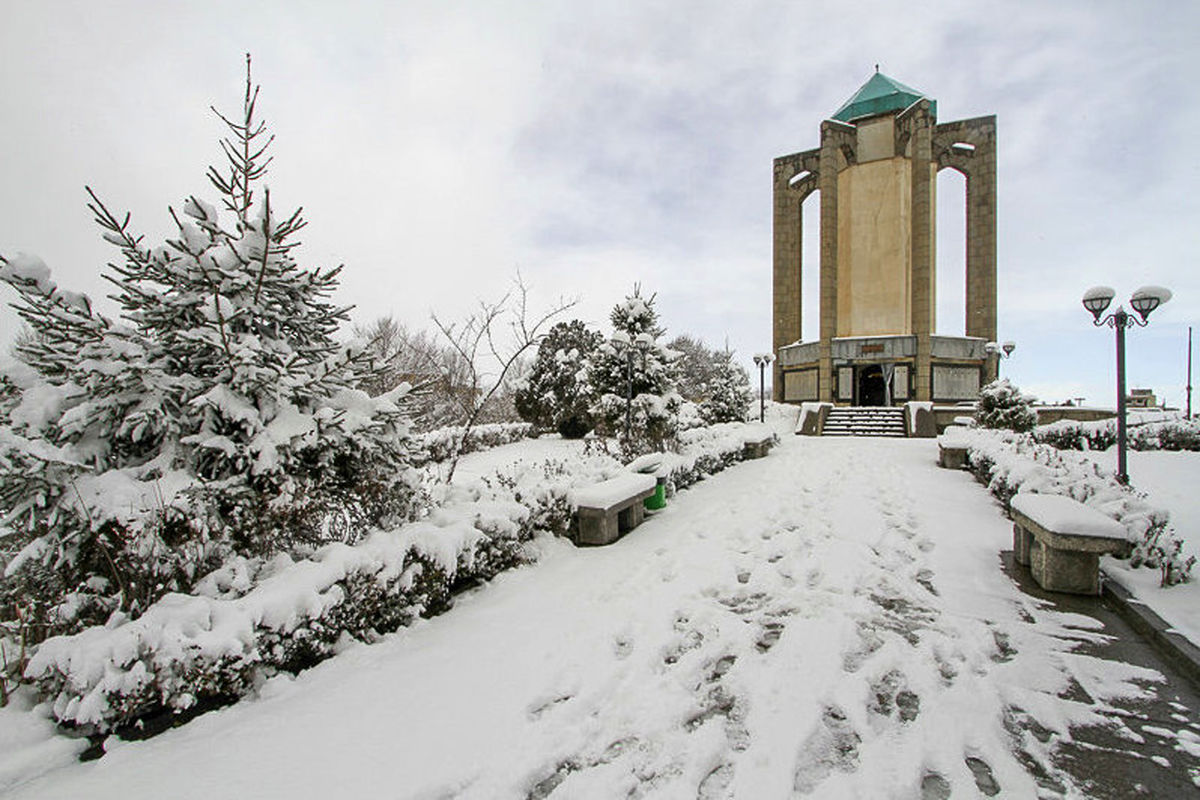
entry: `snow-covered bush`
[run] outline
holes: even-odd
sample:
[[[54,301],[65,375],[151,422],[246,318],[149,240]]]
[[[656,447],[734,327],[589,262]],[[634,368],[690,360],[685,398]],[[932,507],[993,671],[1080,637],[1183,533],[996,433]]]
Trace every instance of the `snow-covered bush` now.
[[[708,424],[731,422],[745,422],[748,417],[748,410],[753,397],[748,374],[743,366],[735,362],[730,351],[714,354],[713,367],[709,395],[700,405],[702,415]]]
[[[1200,421],[1177,418],[1158,421],[1131,421],[1127,430],[1127,446],[1133,450],[1200,451]],[[1064,420],[1035,428],[1034,435],[1037,441],[1050,445],[1062,450],[1106,450],[1117,442],[1116,419],[1108,419],[1099,421],[1083,422]]]
[[[744,459],[746,454],[745,445],[747,441],[758,441],[766,434],[771,433],[769,427],[756,423],[730,422],[684,431],[679,434],[679,453],[665,454],[664,463],[669,472],[668,487],[671,492],[685,488]],[[773,443],[778,444],[778,437],[773,435]]]
[[[1037,425],[1037,415],[1031,406],[1035,398],[1022,394],[1020,390],[1007,379],[1000,379],[989,384],[981,389],[975,412],[975,420],[982,428],[1005,429],[1021,432],[1032,430]]]
[[[164,709],[183,712],[195,705],[229,700],[246,694],[261,680],[279,671],[297,671],[333,655],[344,635],[366,640],[442,610],[456,585],[489,578],[523,560],[521,545],[533,535],[529,509],[509,498],[467,490],[423,520],[392,531],[376,531],[356,546],[334,543],[297,562],[277,558],[263,565],[249,590],[214,592],[220,596],[168,594],[135,619],[116,616],[105,626],[94,626],[80,633],[46,640],[30,661],[25,674],[52,703],[54,716],[62,723],[102,733]]]
[[[1169,528],[1169,512],[1146,503],[1143,496],[1118,481],[1114,475],[1086,457],[1037,442],[1031,435],[978,429],[962,429],[955,434],[968,445],[968,461],[971,471],[1008,510],[1013,496],[1019,492],[1065,495],[1107,514],[1125,527],[1130,545],[1129,557],[1133,566],[1146,566],[1161,570],[1162,586],[1188,581],[1195,559],[1182,557],[1182,543]]]
[[[475,483],[445,487],[444,503],[421,520],[390,531],[375,531],[355,545],[329,543],[306,558],[235,556],[197,583],[195,595],[167,594],[135,619],[117,613],[104,625],[44,642],[25,670],[60,723],[91,733],[128,730],[144,717],[165,711],[182,714],[238,699],[278,672],[296,672],[335,654],[348,637],[365,641],[446,609],[453,592],[532,558],[527,542],[537,534],[564,535],[575,513],[570,501],[572,488],[605,480],[622,472],[622,465],[607,455],[592,455],[565,461],[519,464]],[[758,425],[728,424],[683,433],[680,452],[664,456],[673,492],[742,459],[746,439],[760,439],[765,429]]]
[[[595,399],[590,409],[599,434],[618,438],[627,457],[649,452],[665,450],[674,439],[678,426],[678,412],[683,400],[676,391],[673,364],[678,355],[658,341],[665,331],[659,325],[653,297],[643,298],[635,285],[634,293],[615,306],[610,315],[614,330],[612,339],[600,345],[590,360],[589,379]]]
[[[104,621],[115,611],[136,616],[167,592],[183,590],[234,551],[259,554],[354,537],[360,529],[403,522],[418,503],[403,405],[406,384],[373,398],[358,389],[375,368],[367,354],[334,338],[348,311],[329,302],[341,269],[304,269],[295,261],[295,235],[305,224],[298,212],[283,216],[263,185],[270,139],[255,113],[257,96],[248,67],[242,115],[226,122],[225,167],[207,172],[220,200],[217,206],[190,195],[172,215],[175,236],[151,247],[89,189],[90,207],[104,239],[119,249],[122,258],[107,269],[121,317],[113,321],[98,313],[88,298],[55,285],[46,266],[34,256],[0,257],[0,278],[18,292],[17,311],[33,331],[17,348],[27,369],[11,372],[0,395],[0,514],[11,532],[0,540],[0,622],[17,619],[16,608],[26,602],[21,623],[36,638]]]
[[[587,376],[587,363],[592,354],[603,341],[603,337],[579,319],[554,325],[539,345],[537,355],[529,374],[517,389],[514,400],[521,418],[545,430],[556,430],[565,438],[579,438],[591,431],[594,425],[589,410],[593,399]]]

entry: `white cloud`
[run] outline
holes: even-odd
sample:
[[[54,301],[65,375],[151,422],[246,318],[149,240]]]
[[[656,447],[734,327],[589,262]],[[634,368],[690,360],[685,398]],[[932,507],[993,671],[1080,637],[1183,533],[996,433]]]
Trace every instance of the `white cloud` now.
[[[15,5],[0,36],[0,83],[7,142],[0,157],[0,252],[38,251],[65,285],[102,295],[99,266],[112,255],[91,230],[81,187],[88,182],[156,239],[168,231],[165,207],[192,192],[207,193],[202,169],[217,156],[218,127],[207,106],[231,109],[239,103],[243,52],[253,51],[263,113],[278,135],[270,183],[279,202],[306,208],[303,259],[315,265],[348,264],[338,300],[357,305],[359,320],[390,313],[419,326],[432,308],[449,317],[503,291],[518,265],[540,296],[581,295],[580,316],[606,324],[607,310],[637,281],[659,295],[664,324],[720,344],[726,335],[745,357],[770,341],[770,159],[818,145],[818,124],[855,90],[879,61],[883,71],[936,97],[943,120],[995,113],[999,122],[1001,335],[1021,343],[1011,374],[1040,383],[1050,374],[1066,388],[1084,364],[1063,360],[1059,341],[1095,334],[1077,300],[1084,287],[1106,281],[1126,292],[1147,281],[1172,286],[1177,298],[1151,325],[1173,342],[1197,315],[1200,281],[1194,268],[1197,164],[1190,135],[1200,124],[1191,86],[1200,61],[1190,40],[1199,12],[1189,4],[990,3],[961,1],[914,9],[886,3],[561,3],[245,4],[51,3]],[[1173,360],[1144,354],[1149,386],[1180,383]],[[12,334],[12,314],[0,322]]]

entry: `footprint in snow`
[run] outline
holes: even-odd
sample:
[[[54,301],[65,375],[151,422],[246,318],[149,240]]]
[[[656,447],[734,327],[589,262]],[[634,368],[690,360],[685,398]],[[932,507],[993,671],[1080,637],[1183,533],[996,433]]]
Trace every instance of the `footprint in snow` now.
[[[758,639],[755,646],[758,651],[765,654],[776,644],[780,637],[784,628],[783,623],[775,621],[764,623],[762,633]]]
[[[556,695],[549,699],[536,701],[527,710],[528,717],[532,720],[538,720],[549,711],[573,699],[575,695],[569,694]]]
[[[920,697],[907,688],[903,673],[897,670],[891,670],[871,686],[873,697],[868,706],[869,711],[880,716],[889,717],[895,712],[901,722],[907,723],[916,719],[920,711]]]
[[[932,581],[933,577],[933,572],[928,569],[922,569],[917,572],[915,578],[916,582],[932,595],[937,596],[941,596]]]
[[[1011,644],[1009,635],[993,629],[992,633],[995,644],[995,649],[990,656],[991,660],[996,663],[1005,663],[1012,660],[1017,651]]]
[[[731,764],[723,763],[712,769],[701,781],[697,788],[697,800],[722,800],[728,797],[733,775],[733,768]]]
[[[923,776],[921,784],[921,800],[949,800],[951,793],[951,788],[949,783],[944,776],[935,772],[929,772]]]
[[[847,719],[845,712],[834,704],[825,708],[819,725],[802,746],[796,765],[794,787],[798,793],[809,794],[834,771],[851,772],[858,768],[861,738]]]
[[[984,795],[990,797],[998,795],[1000,791],[999,785],[995,779],[992,769],[984,760],[969,755],[965,761],[973,776],[978,790]]]

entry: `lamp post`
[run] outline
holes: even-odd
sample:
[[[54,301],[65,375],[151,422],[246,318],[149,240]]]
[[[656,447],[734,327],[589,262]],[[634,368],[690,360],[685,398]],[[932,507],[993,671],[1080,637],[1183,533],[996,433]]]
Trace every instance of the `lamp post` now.
[[[625,429],[625,438],[626,442],[630,441],[632,422],[633,372],[633,355],[635,351],[640,353],[643,365],[645,361],[645,354],[653,344],[653,338],[646,332],[637,334],[632,341],[626,332],[618,330],[613,334],[611,341],[615,349],[619,352],[623,351],[626,355],[627,369],[627,401]]]
[[[1148,316],[1157,307],[1170,300],[1171,292],[1163,287],[1153,286],[1144,286],[1135,291],[1129,301],[1137,316],[1127,313],[1122,306],[1104,317],[1104,312],[1110,304],[1116,292],[1108,286],[1097,286],[1087,290],[1082,299],[1083,306],[1094,316],[1093,324],[1098,327],[1106,325],[1114,329],[1116,334],[1117,384],[1117,443],[1118,451],[1117,480],[1123,484],[1128,484],[1126,456],[1125,340],[1125,329],[1136,325],[1144,327],[1148,324]]]
[[[753,355],[753,361],[758,366],[760,373],[760,422],[765,422],[765,369],[774,359],[773,355],[769,353],[761,353]]]
[[[1000,378],[999,359],[1009,359],[1016,348],[1016,344],[1011,340],[1007,340],[1002,343],[994,342],[987,342],[984,347],[986,352],[997,357],[997,378]]]

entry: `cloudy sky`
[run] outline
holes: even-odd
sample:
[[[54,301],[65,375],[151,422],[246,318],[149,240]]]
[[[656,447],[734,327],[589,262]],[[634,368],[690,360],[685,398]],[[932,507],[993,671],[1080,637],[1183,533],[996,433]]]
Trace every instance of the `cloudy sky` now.
[[[656,296],[665,326],[733,347],[745,361],[770,343],[772,158],[818,145],[818,126],[868,79],[875,67],[936,99],[941,122],[991,113],[998,116],[1000,336],[1019,345],[1003,371],[1047,401],[1083,395],[1090,402],[1113,403],[1113,333],[1094,330],[1078,299],[1088,286],[1107,282],[1124,298],[1143,283],[1169,286],[1176,298],[1129,337],[1129,382],[1183,404],[1188,325],[1200,324],[1200,147],[1200,4],[1173,0],[1032,2],[587,2],[78,2],[4,0],[0,46],[0,253],[34,252],[46,260],[61,285],[102,297],[102,267],[115,253],[98,238],[85,205],[85,183],[155,242],[171,232],[167,208],[193,193],[213,199],[203,172],[219,159],[220,125],[208,107],[237,112],[247,52],[252,52],[261,110],[277,137],[269,179],[274,202],[306,209],[300,261],[307,266],[347,265],[337,298],[363,323],[390,313],[413,327],[427,327],[430,312],[461,318],[478,299],[501,295],[519,268],[541,305],[564,295],[581,299],[575,314],[607,329],[607,311],[637,282]],[[939,330],[962,334],[963,184],[948,170],[939,178]],[[0,317],[0,342],[10,341],[18,321],[7,308]],[[807,303],[804,338],[816,337],[815,306]],[[815,295],[815,268],[804,287]]]

